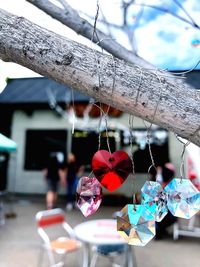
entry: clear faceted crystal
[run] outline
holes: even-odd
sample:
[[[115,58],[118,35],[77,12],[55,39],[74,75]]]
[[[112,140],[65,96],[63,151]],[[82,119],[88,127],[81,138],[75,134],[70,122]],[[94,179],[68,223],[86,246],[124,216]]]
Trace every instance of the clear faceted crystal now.
[[[102,188],[100,184],[96,178],[94,176],[93,178],[87,177],[84,177],[80,178],[77,188],[77,205],[85,217],[87,217],[91,215],[96,212],[100,205],[102,200]]]
[[[197,188],[193,185],[191,181],[187,179],[183,179],[175,178],[165,187],[165,190],[168,194],[168,199],[167,204],[168,208],[173,215],[182,218],[189,219],[200,210],[200,193]]]
[[[117,230],[120,235],[127,241],[129,245],[144,246],[155,236],[155,222],[154,217],[145,206],[141,205],[136,205],[128,204],[119,212],[120,216],[117,216]]]
[[[165,217],[168,212],[167,205],[167,194],[164,192],[160,183],[151,181],[146,181],[144,185],[141,190],[142,194],[142,204],[145,205],[148,210],[155,216],[155,220],[158,222],[159,222]]]

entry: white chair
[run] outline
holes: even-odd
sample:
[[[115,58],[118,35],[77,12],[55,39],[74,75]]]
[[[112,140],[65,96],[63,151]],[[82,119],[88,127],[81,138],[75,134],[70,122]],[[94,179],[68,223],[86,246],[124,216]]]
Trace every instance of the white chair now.
[[[38,233],[43,241],[42,248],[38,262],[38,266],[41,266],[42,262],[42,258],[44,250],[48,251],[47,252],[50,264],[50,267],[57,267],[64,266],[64,256],[69,253],[77,251],[81,247],[81,243],[75,239],[75,236],[73,230],[65,220],[65,215],[62,209],[56,209],[41,211],[39,211],[36,215],[37,229]],[[61,255],[60,260],[56,263],[56,255]],[[61,228],[65,234],[60,236],[60,228]]]
[[[186,221],[188,223],[184,225],[181,225],[180,222],[182,220],[179,220],[174,224],[173,229],[173,238],[174,240],[178,240],[179,236],[197,237],[199,237],[200,239],[200,224],[199,226],[195,225],[196,221],[198,223],[200,219],[200,213],[194,215],[191,219]]]

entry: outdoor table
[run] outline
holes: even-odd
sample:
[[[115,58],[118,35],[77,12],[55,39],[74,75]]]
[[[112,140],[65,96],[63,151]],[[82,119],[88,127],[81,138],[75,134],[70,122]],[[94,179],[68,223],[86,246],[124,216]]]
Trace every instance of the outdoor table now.
[[[118,234],[116,226],[116,220],[112,219],[100,219],[98,220],[90,220],[77,225],[74,229],[76,237],[81,241],[82,241],[84,246],[83,247],[84,251],[83,252],[83,267],[88,267],[90,262],[90,245],[127,245],[126,255],[126,259],[128,263],[128,267],[133,267],[133,256],[132,247]]]

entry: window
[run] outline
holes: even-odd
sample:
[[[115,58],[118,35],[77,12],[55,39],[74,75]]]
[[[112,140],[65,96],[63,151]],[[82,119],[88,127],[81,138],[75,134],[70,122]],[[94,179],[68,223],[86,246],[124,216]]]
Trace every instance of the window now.
[[[74,153],[77,159],[78,164],[82,165],[83,164],[85,166],[86,170],[90,170],[92,158],[95,152],[97,152],[98,148],[98,133],[93,131],[88,132],[84,131],[79,131],[77,129],[72,137],[72,153]],[[108,134],[109,138],[109,143],[111,151],[114,152],[116,149],[115,131],[108,130]],[[107,143],[106,132],[102,132],[101,135],[101,149],[103,149],[108,150]]]
[[[135,172],[138,173],[147,173],[147,172],[149,168],[152,164],[149,151],[148,145],[146,145],[144,149],[138,148],[134,153],[133,159],[134,159],[135,168]],[[169,162],[168,149],[168,143],[166,143],[161,145],[151,144],[151,149],[152,153],[155,163],[156,166],[162,166],[165,164],[163,163]]]
[[[132,133],[133,139],[133,149],[134,151],[133,156],[135,167],[135,172],[138,173],[146,173],[151,165],[152,164],[150,156],[149,149],[147,142],[147,133],[146,129],[134,129]],[[152,129],[151,132],[150,137],[151,149],[155,163],[156,166],[163,166],[165,162],[169,162],[168,138],[168,133],[166,130],[159,128],[156,129]],[[125,131],[121,132],[121,145],[124,146],[130,146],[130,134],[129,129]]]
[[[133,144],[135,148],[133,157],[135,165],[135,172],[140,173],[146,173],[151,165],[152,165],[152,162],[150,156],[149,147],[146,141],[146,137],[147,133],[146,130],[140,130],[142,129],[138,130],[135,130],[134,139],[134,144]],[[168,133],[166,130],[160,129],[156,129],[158,130],[152,130],[151,133],[150,143],[151,145],[151,149],[154,161],[156,166],[162,166],[167,162],[169,162],[168,138]]]
[[[40,170],[44,168],[46,164],[46,162],[50,154],[54,152],[58,152],[62,153],[64,158],[66,157],[67,139],[67,130],[27,130],[26,133],[25,157],[25,164],[24,168],[27,170]]]

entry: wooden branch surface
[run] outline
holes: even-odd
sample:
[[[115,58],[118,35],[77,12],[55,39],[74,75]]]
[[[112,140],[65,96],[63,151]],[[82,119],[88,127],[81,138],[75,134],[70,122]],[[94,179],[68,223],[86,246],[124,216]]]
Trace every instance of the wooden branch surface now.
[[[123,111],[137,116],[148,121],[170,130],[200,146],[200,92],[191,88],[187,85],[179,82],[175,83],[172,79],[167,77],[167,73],[156,71],[150,71],[128,64],[123,61],[95,51],[83,45],[70,40],[45,29],[23,18],[12,15],[0,9],[0,58],[5,61],[15,62],[32,70],[69,86],[104,103],[115,107]],[[158,100],[159,102],[156,114],[154,115]],[[115,85],[113,89],[113,80]]]
[[[80,17],[77,11],[72,8],[69,4],[65,3],[65,7],[63,9],[54,4],[48,0],[25,0],[34,5],[55,19],[59,21],[76,32],[76,33],[81,35],[85,37],[90,40],[92,40],[93,34],[93,26],[86,20]],[[96,28],[96,32],[98,36],[94,35],[93,42],[97,44],[102,48],[114,56],[127,62],[140,65],[142,62],[142,66],[148,68],[154,67],[148,62],[136,55],[132,52],[122,46],[113,39],[109,38],[109,36],[105,34]]]

